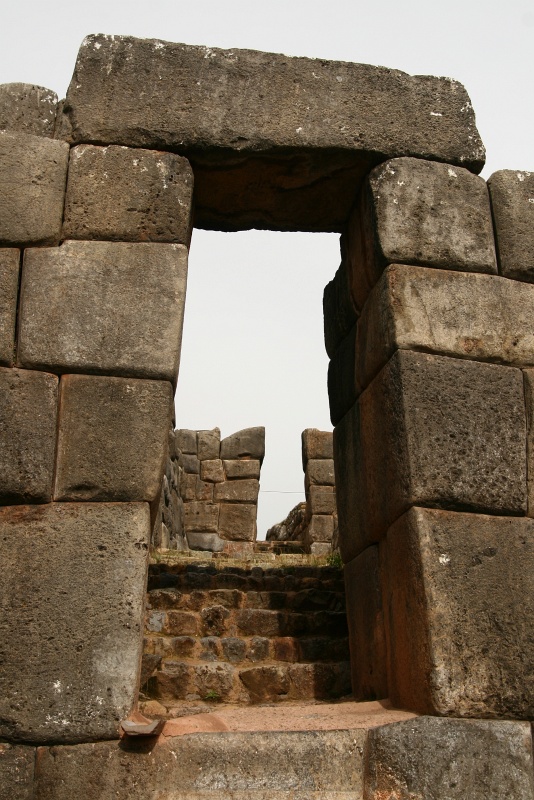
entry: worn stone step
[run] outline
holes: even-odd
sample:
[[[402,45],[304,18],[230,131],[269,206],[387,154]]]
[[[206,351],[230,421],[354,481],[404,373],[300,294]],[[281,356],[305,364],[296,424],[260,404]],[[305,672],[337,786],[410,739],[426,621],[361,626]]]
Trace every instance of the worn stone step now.
[[[153,589],[148,593],[148,606],[153,609],[184,609],[198,611],[211,605],[221,605],[227,608],[260,608],[276,610],[285,608],[301,611],[310,611],[323,610],[340,611],[345,609],[345,596],[343,591],[328,590],[313,588],[279,591],[260,590],[216,589],[185,591],[173,588]]]
[[[270,800],[277,797],[292,800],[362,800],[363,754],[366,730],[352,730],[298,731],[263,731],[200,733],[185,736],[161,737],[155,742],[125,740],[41,749],[37,760],[35,800],[69,800],[90,795],[117,800],[144,800],[148,797],[177,800],[228,800]]]

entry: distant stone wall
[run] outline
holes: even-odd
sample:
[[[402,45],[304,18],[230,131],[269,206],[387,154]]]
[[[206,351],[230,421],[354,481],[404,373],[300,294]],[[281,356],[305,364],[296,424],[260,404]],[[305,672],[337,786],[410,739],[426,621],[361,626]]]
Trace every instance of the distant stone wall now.
[[[239,431],[221,440],[219,429],[197,430],[179,429],[170,434],[169,457],[163,483],[159,514],[154,531],[153,544],[158,548],[201,550],[234,554],[252,551],[257,534],[257,506],[260,473],[265,451],[265,430],[262,426]]]

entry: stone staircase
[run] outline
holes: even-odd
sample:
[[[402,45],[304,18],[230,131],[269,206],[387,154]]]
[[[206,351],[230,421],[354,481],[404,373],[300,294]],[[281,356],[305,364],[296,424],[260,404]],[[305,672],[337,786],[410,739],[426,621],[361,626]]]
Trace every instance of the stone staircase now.
[[[312,556],[300,554],[280,555],[275,552],[288,549],[260,544],[253,560],[247,562],[174,556],[170,562],[161,561],[150,565],[140,708],[147,716],[169,718],[210,711],[216,703],[245,705],[288,701],[331,700],[350,695],[351,688],[343,577],[341,568],[320,563]]]

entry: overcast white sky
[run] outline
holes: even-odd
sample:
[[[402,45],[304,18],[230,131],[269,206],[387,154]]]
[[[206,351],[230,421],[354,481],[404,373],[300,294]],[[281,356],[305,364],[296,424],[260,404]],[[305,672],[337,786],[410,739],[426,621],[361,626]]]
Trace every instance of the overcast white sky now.
[[[19,81],[45,86],[65,96],[80,42],[86,34],[102,32],[229,48],[239,47],[388,66],[414,74],[446,75],[463,82],[470,94],[487,154],[486,178],[497,169],[508,168],[534,171],[534,139],[533,76],[534,5],[531,0],[449,0],[445,3],[428,0],[262,0],[153,0],[149,3],[132,0],[90,0],[86,2],[19,0],[4,5],[0,33],[0,83]],[[262,475],[258,528],[261,538],[268,526],[281,519],[302,496],[303,478],[300,460],[300,432],[306,427],[330,428],[326,390],[326,360],[322,337],[322,289],[335,272],[339,259],[337,235],[257,233],[224,234],[195,231],[192,244],[182,361],[177,397],[177,425],[199,429],[220,426],[223,436],[252,425],[267,426],[267,453]]]

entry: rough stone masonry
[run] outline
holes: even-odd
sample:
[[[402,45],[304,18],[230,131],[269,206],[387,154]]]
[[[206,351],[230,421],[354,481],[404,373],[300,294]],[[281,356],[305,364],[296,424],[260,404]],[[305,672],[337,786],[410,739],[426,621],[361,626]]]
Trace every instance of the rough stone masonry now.
[[[327,789],[355,798],[483,798],[532,800],[533,597],[534,345],[530,311],[534,270],[534,175],[503,169],[486,182],[478,176],[485,157],[469,98],[459,82],[367,66],[235,50],[229,51],[98,34],[84,39],[64,102],[44,88],[16,84],[0,87],[0,549],[7,579],[0,584],[0,784],[5,797],[46,800],[75,796],[141,798],[160,790],[161,798],[220,796],[218,786],[240,798],[273,786],[284,796],[325,797],[325,782],[313,765],[329,764]],[[426,718],[382,727],[372,736],[283,738],[305,767],[278,774],[272,763],[240,773],[243,737],[215,739],[226,768],[202,773],[195,766],[215,750],[201,736],[140,744],[119,744],[120,721],[136,707],[148,545],[158,506],[179,364],[189,245],[193,224],[205,228],[334,231],[341,233],[341,265],[324,291],[324,304],[340,545],[345,567],[353,688],[356,698],[383,697]],[[268,748],[261,733],[252,739],[254,756]],[[137,771],[143,752],[151,751],[151,768]],[[162,777],[152,764],[173,765]]]

